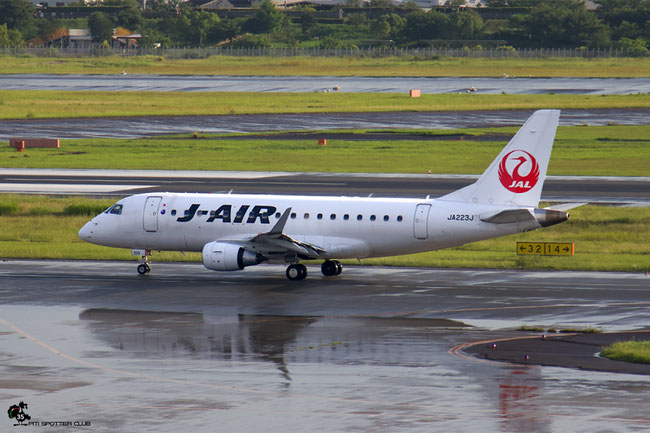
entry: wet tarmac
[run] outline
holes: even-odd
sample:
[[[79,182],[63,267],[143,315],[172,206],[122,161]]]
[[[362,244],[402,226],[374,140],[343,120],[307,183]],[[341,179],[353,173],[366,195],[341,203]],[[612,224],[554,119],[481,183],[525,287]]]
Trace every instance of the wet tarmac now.
[[[136,138],[166,134],[199,132],[212,133],[243,133],[294,130],[292,131],[348,129],[442,129],[519,126],[531,115],[534,110],[495,110],[489,111],[417,112],[277,114],[146,117],[43,119],[12,119],[0,120],[0,141],[15,137],[48,138],[86,138],[99,137]],[[606,125],[610,124],[633,125],[647,125],[650,121],[650,109],[595,109],[591,110],[562,110],[560,126],[581,125]]]
[[[504,361],[526,365],[535,364],[547,366],[557,366],[599,371],[639,374],[650,375],[650,364],[623,362],[614,362],[600,355],[602,348],[618,341],[650,341],[650,331],[640,331],[603,333],[599,332],[585,332],[581,333],[565,332],[547,334],[545,331],[530,332],[530,336],[503,339],[460,345],[451,350],[456,354],[462,356],[463,352],[474,355],[482,359]]]
[[[36,431],[134,431],[145,432],[210,431],[265,432],[452,431],[511,432],[619,431],[645,430],[650,427],[647,403],[650,381],[648,376],[597,372],[486,361],[450,350],[459,344],[523,335],[513,329],[523,324],[555,326],[594,326],[609,331],[644,328],[650,318],[649,278],[641,274],[612,273],[410,269],[347,267],[339,278],[323,278],[312,267],[308,279],[296,284],[285,280],[282,267],[261,265],[239,273],[214,273],[194,264],[156,264],[148,277],[138,277],[133,262],[8,261],[0,263],[0,399],[7,407],[22,400],[29,404],[30,421],[90,422],[92,427],[40,428]],[[8,430],[12,420],[4,419]]]
[[[0,75],[0,90],[122,91],[173,91],[196,92],[290,92],[332,91],[337,87],[341,92],[408,93],[410,89],[419,89],[424,93],[457,93],[475,89],[478,94],[591,94],[600,95],[650,93],[650,78],[595,78],[573,77],[534,78],[522,77],[501,78],[481,77],[405,77],[277,76],[188,76],[135,74],[119,75],[60,75],[44,74],[12,75]]]

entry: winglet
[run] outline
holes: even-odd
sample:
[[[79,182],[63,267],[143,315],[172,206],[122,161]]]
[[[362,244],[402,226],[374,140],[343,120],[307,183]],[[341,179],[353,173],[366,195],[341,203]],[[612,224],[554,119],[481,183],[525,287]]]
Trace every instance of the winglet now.
[[[273,235],[282,234],[284,230],[284,228],[288,219],[292,209],[293,208],[289,207],[284,212],[280,218],[269,232],[265,233],[267,235]]]

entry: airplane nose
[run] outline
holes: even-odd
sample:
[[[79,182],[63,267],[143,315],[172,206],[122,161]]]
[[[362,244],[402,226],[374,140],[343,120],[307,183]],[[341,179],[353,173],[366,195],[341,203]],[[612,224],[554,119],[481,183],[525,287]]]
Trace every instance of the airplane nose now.
[[[94,228],[97,224],[92,221],[87,223],[79,230],[79,236],[82,240],[86,240],[91,238],[94,232]]]

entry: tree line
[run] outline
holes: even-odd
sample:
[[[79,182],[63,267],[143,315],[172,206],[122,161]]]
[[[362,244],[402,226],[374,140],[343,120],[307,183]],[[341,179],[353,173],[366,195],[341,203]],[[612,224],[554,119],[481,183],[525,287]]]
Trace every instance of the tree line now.
[[[595,11],[586,9],[584,2],[577,0],[486,0],[487,8],[479,11],[453,5],[424,11],[411,1],[394,7],[388,0],[373,0],[362,5],[360,0],[348,0],[336,18],[322,18],[323,14],[312,7],[303,5],[281,10],[269,0],[265,0],[242,16],[230,17],[226,14],[200,9],[179,1],[148,0],[145,12],[136,0],[104,0],[100,5],[88,6],[81,2],[77,9],[87,11],[86,18],[65,19],[57,18],[40,18],[28,0],[1,0],[0,5],[0,46],[17,46],[37,36],[45,40],[60,28],[89,28],[95,43],[109,42],[115,27],[123,27],[143,35],[140,44],[144,47],[201,47],[227,44],[238,47],[301,47],[352,48],[365,45],[407,47],[430,46],[465,46],[469,48],[498,45],[517,48],[623,48],[639,55],[647,55],[650,36],[650,0],[596,0],[598,7]],[[483,11],[505,11],[505,18],[487,19]]]

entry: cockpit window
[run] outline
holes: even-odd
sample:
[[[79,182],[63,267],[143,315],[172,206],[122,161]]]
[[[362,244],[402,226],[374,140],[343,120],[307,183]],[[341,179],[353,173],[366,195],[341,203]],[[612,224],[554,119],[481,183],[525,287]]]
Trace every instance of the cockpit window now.
[[[121,215],[123,207],[123,205],[121,204],[115,204],[111,209],[109,213],[112,214],[114,214]]]
[[[115,205],[111,206],[104,211],[105,212],[102,212],[107,214],[112,210]]]

